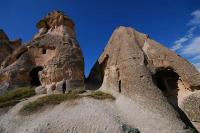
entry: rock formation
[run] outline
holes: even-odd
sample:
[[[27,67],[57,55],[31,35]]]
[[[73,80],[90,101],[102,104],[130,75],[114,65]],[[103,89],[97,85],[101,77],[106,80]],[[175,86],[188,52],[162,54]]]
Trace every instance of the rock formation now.
[[[91,83],[95,84],[100,85],[102,90],[113,91],[118,92],[131,98],[131,99],[147,109],[147,110],[155,112],[162,115],[167,118],[171,118],[172,114],[175,112],[179,113],[179,116],[186,125],[192,126],[192,123],[200,131],[199,123],[200,117],[199,119],[200,114],[199,110],[200,100],[200,73],[186,60],[182,58],[178,55],[148,37],[148,35],[143,34],[131,28],[120,27],[115,30],[106,47],[98,60],[94,66],[87,80]]]
[[[14,54],[16,50],[18,50],[21,46],[21,41],[22,40],[18,39],[14,41],[10,41],[6,34],[5,34],[3,30],[0,30],[0,64],[1,64],[0,68],[2,68],[5,61],[13,54]],[[9,76],[8,75],[12,76],[11,75],[9,71],[5,72],[7,71],[0,69],[0,94],[6,91],[9,87],[9,83],[7,81],[9,80]]]
[[[16,132],[37,131],[64,132],[77,132],[81,131],[86,132],[115,132],[120,131],[120,124],[122,128],[127,130],[132,127],[137,127],[143,132],[158,132],[162,129],[162,132],[185,132],[190,130],[190,128],[200,131],[200,114],[199,110],[200,100],[200,74],[193,65],[181,57],[150,38],[148,35],[141,33],[131,28],[123,27],[119,27],[114,32],[103,52],[93,67],[89,76],[86,81],[86,83],[101,90],[110,93],[115,97],[115,101],[101,100],[103,101],[93,100],[89,97],[82,97],[73,101],[68,101],[58,105],[53,109],[47,106],[45,112],[36,113],[28,118],[19,114],[19,110],[27,103],[32,102],[38,98],[43,97],[43,95],[36,96],[24,101],[12,108],[9,112],[1,114],[0,109],[0,132]],[[75,24],[70,18],[59,11],[53,11],[39,21],[36,25],[39,31],[27,45],[21,45],[21,40],[10,41],[6,34],[0,29],[0,95],[11,89],[26,85],[37,86],[35,90],[37,94],[44,94],[65,93],[72,89],[84,87],[84,61],[82,53],[76,37],[74,28]]]
[[[0,64],[2,63],[5,58],[11,54],[14,50],[20,46],[21,46],[21,40],[19,39],[15,41],[10,41],[9,39],[3,30],[0,29]]]
[[[44,18],[37,23],[37,27],[39,31],[30,42],[25,45],[18,48],[2,62],[0,73],[0,91],[3,92],[9,88],[13,88],[20,85],[25,85],[29,84],[33,86],[37,86],[41,85],[40,89],[41,88],[46,88],[46,92],[51,93],[63,93],[69,89],[75,88],[83,85],[84,81],[84,61],[82,53],[79,45],[76,39],[74,28],[74,24],[72,20],[59,11],[53,11]],[[6,37],[0,36],[1,38],[8,39]]]

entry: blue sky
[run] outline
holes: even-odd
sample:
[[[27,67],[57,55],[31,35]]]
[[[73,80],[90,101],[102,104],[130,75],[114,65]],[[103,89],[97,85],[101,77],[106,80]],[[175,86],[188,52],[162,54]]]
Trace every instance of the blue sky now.
[[[6,32],[11,39],[22,38],[23,42],[29,41],[37,31],[35,25],[39,19],[43,18],[47,13],[53,10],[61,10],[71,17],[76,22],[76,29],[77,37],[83,52],[85,60],[85,72],[87,76],[91,68],[102,52],[110,37],[114,29],[119,26],[129,26],[134,28],[141,32],[148,34],[155,40],[163,44],[167,47],[172,49],[195,64],[200,70],[200,0],[1,0],[0,9],[0,28]]]

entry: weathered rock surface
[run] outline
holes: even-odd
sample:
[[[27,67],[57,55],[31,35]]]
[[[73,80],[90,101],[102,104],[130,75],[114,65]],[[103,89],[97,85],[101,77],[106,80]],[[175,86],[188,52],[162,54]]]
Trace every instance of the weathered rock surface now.
[[[15,41],[10,41],[8,37],[3,30],[0,29],[0,65],[4,59],[8,56],[12,54],[13,51],[21,45],[21,40],[19,39]]]
[[[193,104],[195,103],[199,103],[200,101],[196,94],[200,88],[200,73],[196,70],[194,66],[187,61],[165,47],[149,38],[148,35],[142,34],[131,28],[120,27],[114,31],[114,32],[102,54],[94,66],[88,78],[88,82],[100,85],[102,90],[109,90],[118,92],[129,97],[136,102],[148,110],[163,116],[172,120],[175,119],[173,114],[177,112],[179,113],[178,119],[184,121],[186,125],[192,126],[193,118],[197,118],[193,114],[192,118],[189,114],[195,110],[195,115],[199,115],[199,104]],[[193,123],[196,128],[200,130],[197,125]],[[190,96],[193,100],[188,99]],[[186,102],[187,99],[187,105],[183,104]],[[186,115],[182,112],[184,111]],[[188,117],[190,120],[189,122]]]
[[[13,82],[13,86],[15,84],[18,79],[11,79],[11,77],[15,77],[15,75],[19,75],[18,76],[23,78],[24,82],[26,82],[26,78],[25,80],[21,75],[24,71],[25,70],[20,67],[20,64],[16,65],[17,64],[14,64],[8,68],[7,69],[3,69],[6,61],[7,59],[9,63],[13,61],[11,60],[10,59],[11,55],[15,53],[15,51],[16,51],[20,48],[21,44],[21,40],[19,39],[18,39],[14,41],[10,41],[6,34],[5,34],[3,30],[0,30],[0,65],[1,63],[0,70],[0,94],[2,94],[8,90],[11,86],[11,84],[9,83]],[[18,67],[18,71],[15,71],[11,72],[11,71],[16,68],[14,67]],[[20,82],[16,84],[20,85],[22,83]],[[6,70],[10,69],[9,70],[9,71]]]
[[[37,94],[46,94],[47,93],[47,89],[46,88],[42,86],[39,86],[35,88],[36,95]]]
[[[72,20],[61,12],[57,11],[53,11],[44,18],[37,23],[36,27],[40,30],[29,43],[25,46],[18,47],[15,51],[11,54],[4,60],[2,62],[0,73],[0,86],[2,86],[0,90],[5,91],[8,87],[3,84],[8,83],[9,88],[12,88],[17,85],[22,84],[30,84],[34,86],[40,85],[45,86],[65,80],[68,85],[61,85],[61,89],[65,90],[77,87],[78,86],[83,86],[84,80],[84,61],[82,53],[80,47],[76,38],[74,28],[74,24]],[[7,39],[7,37],[0,34],[2,39]],[[72,88],[65,88],[70,87]]]
[[[40,112],[27,117],[19,115],[19,111],[25,104],[38,98],[42,95],[31,98],[18,104],[12,108],[7,113],[0,110],[0,132],[80,132],[116,132],[120,130],[134,132],[138,129],[142,132],[178,132],[187,132],[191,128],[195,128],[200,132],[200,114],[199,110],[200,100],[200,73],[189,62],[150,38],[146,35],[131,28],[119,27],[114,32],[102,54],[94,66],[86,82],[92,87],[100,86],[100,89],[114,95],[117,101],[98,101],[87,98],[79,99],[62,103],[54,108],[48,107]],[[0,95],[11,89],[18,88],[16,87],[26,85],[39,86],[35,90],[37,94],[46,94],[65,93],[72,89],[84,87],[84,59],[79,45],[76,38],[73,21],[62,13],[63,12],[55,11],[50,13],[36,24],[39,31],[30,42],[22,46],[20,40],[10,41],[4,32],[0,29],[0,62],[1,66],[0,73]],[[123,124],[128,125],[123,128]]]
[[[20,115],[19,111],[23,106],[41,96],[31,98],[18,104],[14,107],[7,113],[0,115],[0,132],[5,133],[36,133],[40,132],[55,133],[77,133],[81,132],[86,133],[123,133],[130,132],[134,130],[138,131],[138,130],[142,133],[189,133],[188,129],[184,129],[184,124],[178,120],[175,115],[173,119],[154,113],[148,110],[131,100],[119,94],[115,101],[109,100],[97,100],[89,98],[83,98],[64,102],[56,106],[51,107],[47,107],[37,113],[28,116]],[[125,126],[123,125],[128,125],[129,127]]]

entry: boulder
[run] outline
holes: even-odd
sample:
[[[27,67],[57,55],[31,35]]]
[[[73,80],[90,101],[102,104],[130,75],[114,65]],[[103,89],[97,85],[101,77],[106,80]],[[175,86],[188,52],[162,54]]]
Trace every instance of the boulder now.
[[[49,85],[46,85],[47,90],[47,94],[53,94],[53,93],[56,89],[56,85],[57,84],[53,83]]]
[[[188,117],[189,117],[191,121],[198,130],[200,130],[200,111],[199,113],[200,107],[200,91],[197,91],[195,92],[190,95],[186,97],[185,97],[180,105],[180,106],[184,111]]]
[[[56,83],[56,88],[54,92],[57,93],[61,94],[64,93],[65,93],[65,88],[64,83],[66,86],[65,80],[61,81]]]
[[[41,86],[37,87],[35,89],[36,94],[46,94],[47,93],[47,89],[45,87]]]

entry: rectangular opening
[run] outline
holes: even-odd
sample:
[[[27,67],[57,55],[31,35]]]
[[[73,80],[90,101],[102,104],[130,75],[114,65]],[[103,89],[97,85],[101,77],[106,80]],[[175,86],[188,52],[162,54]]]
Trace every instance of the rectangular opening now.
[[[42,54],[46,54],[46,49],[43,49],[42,52]]]
[[[119,89],[119,93],[121,93],[121,80],[119,80],[118,85]]]

